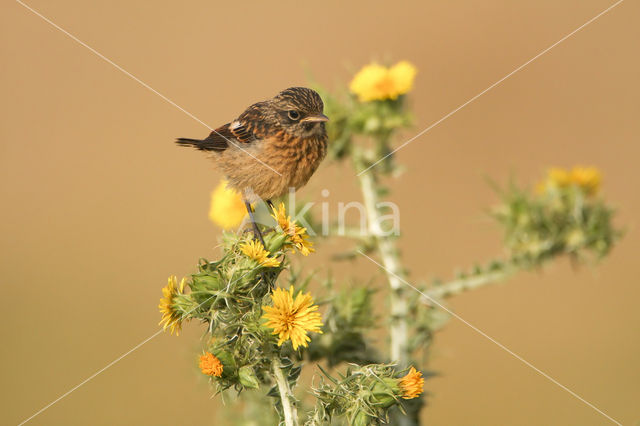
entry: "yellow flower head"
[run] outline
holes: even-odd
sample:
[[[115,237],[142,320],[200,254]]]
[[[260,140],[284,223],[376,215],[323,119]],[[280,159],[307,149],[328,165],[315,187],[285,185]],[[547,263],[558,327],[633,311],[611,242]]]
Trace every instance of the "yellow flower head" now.
[[[400,379],[399,386],[402,392],[402,398],[407,399],[412,399],[417,397],[423,392],[424,382],[424,378],[422,377],[422,373],[418,371],[412,366],[409,372],[404,377]]]
[[[218,186],[214,190],[211,195],[211,202],[209,214],[210,220],[224,229],[231,229],[239,226],[247,213],[244,203],[240,194],[228,187],[228,181],[222,180]]]
[[[221,377],[223,370],[223,366],[219,359],[211,353],[207,352],[200,356],[199,363],[199,367],[202,373],[209,376]]]
[[[360,101],[365,102],[375,100],[381,100],[391,98],[392,93],[394,93],[393,87],[393,83],[389,75],[388,68],[374,63],[364,67],[355,75],[350,84],[349,88],[351,92],[357,95]]]
[[[596,167],[587,167],[575,166],[571,171],[570,175],[572,183],[582,188],[588,194],[595,194],[599,190],[602,178],[601,172]]]
[[[413,88],[413,84],[417,71],[416,67],[408,61],[401,61],[389,69],[389,74],[394,84],[395,91],[399,95],[408,93]]]
[[[168,278],[168,284],[162,290],[163,296],[160,300],[159,309],[162,315],[162,318],[159,324],[163,326],[163,330],[170,329],[170,333],[178,335],[181,329],[181,314],[174,307],[174,298],[178,295],[183,293],[184,287],[186,282],[184,278],[181,281],[179,287],[177,284],[177,279],[174,275]]]
[[[351,92],[357,95],[360,102],[366,102],[376,100],[395,99],[399,96],[407,93],[412,89],[414,80],[417,70],[412,64],[407,61],[401,61],[392,67],[388,68],[375,63],[363,67],[354,77],[351,82],[349,87]]]
[[[320,328],[323,324],[321,319],[321,315],[317,312],[318,306],[313,304],[313,299],[309,293],[305,294],[299,291],[295,298],[293,297],[294,289],[292,285],[288,291],[281,288],[275,288],[271,295],[273,306],[264,306],[263,308],[266,312],[263,316],[267,321],[266,326],[273,329],[273,333],[279,336],[278,347],[287,340],[291,340],[294,351],[300,346],[307,347],[310,340],[306,332],[311,332],[322,333]]]
[[[596,167],[588,167],[576,166],[569,170],[558,168],[553,168],[549,169],[546,181],[542,182],[537,185],[537,189],[539,193],[543,193],[548,187],[563,188],[574,185],[582,189],[587,195],[592,195],[598,192],[602,178],[601,172]]]
[[[286,214],[284,203],[280,203],[280,204],[272,216],[277,222],[279,226],[285,234],[287,234],[292,245],[300,251],[305,257],[316,250],[313,247],[313,243],[309,241],[309,237],[306,232],[306,228],[300,226]]]
[[[549,182],[559,187],[563,187],[567,186],[571,183],[571,179],[569,171],[561,168],[551,168],[548,173]]]
[[[269,256],[270,252],[266,250],[260,241],[252,240],[247,243],[240,245],[241,251],[248,257],[258,262],[261,266],[268,267],[278,267],[281,263],[276,259]]]

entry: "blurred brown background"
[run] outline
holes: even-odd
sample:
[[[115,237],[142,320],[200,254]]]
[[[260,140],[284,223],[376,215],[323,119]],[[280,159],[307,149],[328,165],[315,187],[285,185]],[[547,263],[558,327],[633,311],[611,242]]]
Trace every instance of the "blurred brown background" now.
[[[173,146],[175,136],[204,136],[208,130],[14,1],[1,5],[2,90],[0,163],[2,287],[1,424],[20,422],[158,330],[157,300],[169,274],[189,274],[198,258],[213,253],[221,232],[207,220],[209,193],[221,176],[199,154]],[[640,196],[638,188],[640,65],[638,54],[640,4],[626,1],[400,151],[397,159],[409,169],[394,185],[393,199],[402,208],[402,246],[413,280],[451,275],[454,269],[501,253],[499,230],[482,211],[497,199],[484,180],[486,175],[503,183],[513,172],[524,182],[534,182],[548,166],[596,165],[604,171],[604,194],[619,210],[616,223],[627,226],[627,235],[603,264],[574,271],[564,259],[540,273],[522,274],[509,282],[460,296],[451,303],[457,313],[625,425],[640,421],[640,330],[638,269]],[[466,1],[391,3],[281,2],[274,5],[231,2],[100,2],[31,0],[29,5],[210,125],[221,125],[250,104],[289,86],[306,84],[308,70],[324,86],[348,82],[352,72],[372,59],[412,61],[420,69],[412,99],[417,125],[405,135],[411,137],[611,5],[613,1]],[[605,418],[458,321],[453,320],[437,338],[431,366],[443,375],[427,382],[430,405],[424,416],[430,425],[523,425],[610,424]],[[212,424],[221,406],[193,368],[201,327],[192,323],[179,338],[161,334],[32,420],[29,424]],[[326,163],[300,195],[319,200],[322,188],[330,189],[334,202],[358,199],[351,169]],[[337,248],[327,243],[308,261],[319,266]],[[361,260],[349,275],[367,277],[373,269]]]

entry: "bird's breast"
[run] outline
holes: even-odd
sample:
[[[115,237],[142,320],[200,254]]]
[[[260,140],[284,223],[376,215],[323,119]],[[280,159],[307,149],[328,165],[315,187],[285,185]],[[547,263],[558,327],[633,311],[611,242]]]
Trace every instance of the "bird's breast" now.
[[[290,188],[297,189],[306,184],[326,155],[327,147],[327,137],[294,138],[286,134],[276,134],[276,135],[228,149],[220,154],[217,162],[227,177],[231,186],[246,193],[252,193],[265,200],[279,197],[287,193]]]
[[[284,137],[276,139],[273,143],[274,156],[277,157],[276,162],[280,164],[282,168],[282,172],[288,181],[289,187],[298,188],[306,184],[321,162],[326,155],[326,137],[313,137],[304,138]]]

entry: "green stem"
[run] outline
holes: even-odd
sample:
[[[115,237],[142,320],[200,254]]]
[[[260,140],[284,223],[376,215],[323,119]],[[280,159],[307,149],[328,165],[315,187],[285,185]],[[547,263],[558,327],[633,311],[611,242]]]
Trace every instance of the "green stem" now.
[[[278,358],[276,357],[273,361],[272,367],[277,386],[280,394],[285,423],[286,426],[298,426],[297,410],[293,401],[294,398],[289,384],[284,375]]]
[[[368,232],[370,236],[374,237],[391,289],[390,301],[391,317],[390,323],[391,359],[396,362],[403,368],[409,364],[408,341],[409,337],[407,320],[408,312],[408,303],[405,286],[400,278],[404,275],[403,269],[400,263],[394,241],[392,237],[384,233],[380,223],[381,214],[377,206],[379,202],[378,197],[376,173],[375,169],[371,169],[359,175],[359,179],[363,196],[368,223]],[[362,163],[362,154],[354,153],[356,168],[359,172],[365,168]]]
[[[429,289],[426,293],[427,299],[431,298],[436,300],[449,297],[474,289],[503,280],[507,278],[519,269],[515,266],[510,264],[506,264],[499,269],[488,271],[462,278],[457,279],[441,284]]]

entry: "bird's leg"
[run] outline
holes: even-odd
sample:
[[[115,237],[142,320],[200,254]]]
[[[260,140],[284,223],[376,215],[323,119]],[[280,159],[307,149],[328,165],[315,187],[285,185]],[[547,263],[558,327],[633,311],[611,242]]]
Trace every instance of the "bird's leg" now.
[[[273,214],[277,213],[276,212],[275,206],[274,206],[273,202],[269,199],[270,200],[266,200],[266,202],[270,209]]]
[[[262,246],[266,249],[266,246],[262,235],[260,230],[259,229],[253,213],[253,210],[251,204],[246,200],[244,200],[245,205],[249,215],[253,230],[254,234],[254,238],[260,242],[261,242]]]
[[[253,210],[251,205],[245,198],[244,202],[251,221],[254,234],[254,239],[260,242],[266,251],[266,246],[262,234],[259,229],[253,213]],[[269,289],[273,287],[271,283],[267,278],[265,272],[261,270],[260,275],[263,282],[267,285]]]

